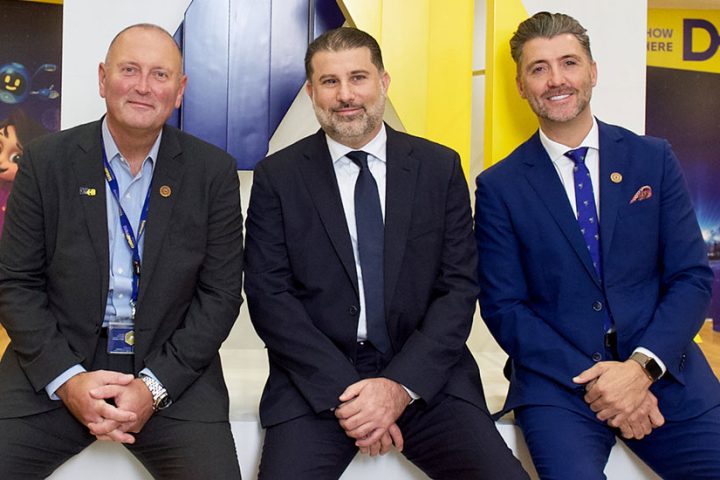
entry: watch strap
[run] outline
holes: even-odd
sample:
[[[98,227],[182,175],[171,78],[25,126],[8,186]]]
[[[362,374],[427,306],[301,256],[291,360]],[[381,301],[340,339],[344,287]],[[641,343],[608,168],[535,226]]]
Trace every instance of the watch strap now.
[[[151,393],[153,401],[153,410],[156,411],[169,407],[172,402],[166,390],[160,381],[148,375],[140,374],[139,378],[143,381]]]
[[[643,353],[635,351],[629,358],[640,364],[646,374],[652,382],[657,381],[662,375],[662,370],[654,358],[647,355]]]

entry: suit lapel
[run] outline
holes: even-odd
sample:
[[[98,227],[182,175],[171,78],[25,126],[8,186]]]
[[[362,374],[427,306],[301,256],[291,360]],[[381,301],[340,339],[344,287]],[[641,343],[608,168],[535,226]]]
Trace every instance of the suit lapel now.
[[[385,223],[384,282],[386,310],[391,304],[392,296],[398,280],[406,246],[413,207],[418,171],[418,160],[411,156],[412,147],[404,138],[390,127],[386,126],[387,140]]]
[[[600,155],[600,233],[602,255],[603,260],[608,258],[618,211],[625,197],[622,178],[627,178],[628,159],[626,150],[622,141],[622,137],[618,131],[598,120]],[[610,179],[615,177],[616,181]]]
[[[355,290],[359,294],[355,262],[351,240],[346,220],[335,173],[323,131],[319,131],[309,139],[309,148],[304,152],[305,156],[299,169],[317,211],[334,248]]]
[[[108,285],[109,259],[108,223],[106,205],[106,185],[103,168],[101,123],[97,122],[86,129],[87,135],[77,143],[77,154],[73,156],[73,167],[79,189],[86,188],[95,190],[95,195],[82,194],[78,191],[71,193],[79,196],[90,239],[97,258],[102,280],[102,289],[103,295],[107,296]]]
[[[578,225],[573,209],[568,200],[568,196],[550,159],[540,141],[538,132],[522,147],[527,151],[521,153],[527,167],[525,177],[542,201],[588,272],[599,286],[599,281],[584,239]]]
[[[161,252],[167,229],[173,219],[173,208],[180,191],[181,180],[186,168],[186,159],[183,157],[177,131],[166,126],[164,127],[160,146],[154,167],[149,208],[144,237],[142,260],[142,271],[139,288],[138,309],[143,299],[145,287],[151,282],[151,278]]]

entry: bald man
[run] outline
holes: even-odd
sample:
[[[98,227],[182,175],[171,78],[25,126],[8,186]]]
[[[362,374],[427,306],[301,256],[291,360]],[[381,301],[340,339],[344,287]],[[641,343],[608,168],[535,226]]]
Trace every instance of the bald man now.
[[[0,364],[0,470],[5,478],[45,478],[68,459],[98,439],[123,443],[157,479],[241,478],[228,418],[228,396],[217,351],[233,325],[241,305],[242,229],[238,181],[234,160],[222,151],[164,124],[181,103],[187,79],[183,73],[181,53],[171,36],[158,26],[143,24],[126,28],[112,40],[104,63],[99,66],[99,93],[106,100],[107,114],[99,121],[47,136],[27,146],[7,209],[5,231],[0,244],[0,319],[12,340]]]

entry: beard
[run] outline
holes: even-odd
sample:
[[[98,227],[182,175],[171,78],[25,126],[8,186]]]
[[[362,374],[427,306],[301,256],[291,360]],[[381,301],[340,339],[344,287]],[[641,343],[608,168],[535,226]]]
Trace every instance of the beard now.
[[[364,105],[348,104],[339,104],[329,109],[324,109],[316,104],[313,99],[313,106],[317,119],[325,133],[335,140],[343,144],[354,144],[356,139],[362,139],[373,133],[378,128],[382,121],[386,102],[386,95],[383,89],[376,102]],[[335,114],[335,110],[345,108],[356,108],[361,106],[362,110],[358,113],[351,116],[339,116]]]
[[[528,96],[528,102],[532,110],[538,117],[555,122],[566,122],[574,119],[580,115],[588,106],[590,102],[592,89],[591,83],[581,85],[579,89],[571,88],[562,88],[552,89],[545,92],[539,97]],[[555,108],[549,107],[544,103],[543,99],[563,94],[569,94],[574,95],[575,101],[574,105],[569,105],[563,108]]]

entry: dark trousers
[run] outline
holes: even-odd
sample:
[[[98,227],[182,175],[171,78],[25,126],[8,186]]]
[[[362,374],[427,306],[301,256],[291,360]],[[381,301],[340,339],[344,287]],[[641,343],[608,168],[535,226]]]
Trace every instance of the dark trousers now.
[[[146,424],[141,432],[135,435],[136,444],[125,446],[148,470],[155,478],[168,479],[240,479],[240,472],[232,433],[228,422],[200,422],[180,420],[154,415]],[[0,477],[10,480],[24,480],[45,478],[72,456],[77,454],[96,440],[84,426],[78,422],[66,408],[62,407],[51,411],[20,418],[0,419]],[[132,373],[132,356],[105,354],[105,341],[100,340],[92,370],[104,369]]]
[[[516,410],[516,420],[522,430],[538,474],[542,480],[581,478],[585,480],[605,479],[604,471],[611,449],[615,443],[618,432],[601,422],[572,411],[553,406],[529,406]],[[630,449],[664,480],[720,479],[720,407],[715,407],[699,417],[677,422],[670,421],[641,440],[623,440]]]
[[[504,442],[487,412],[461,399],[448,395],[429,406],[420,400],[410,405],[397,421],[404,438],[405,446],[402,453],[431,478],[459,480],[470,479],[528,479],[527,475]],[[338,479],[358,452],[353,440],[347,436],[331,411],[315,415],[307,415],[267,428],[258,477],[263,480],[277,480],[281,479],[308,480]],[[370,346],[361,346],[356,364],[363,378],[376,376],[388,360]]]

